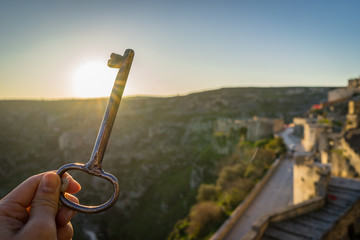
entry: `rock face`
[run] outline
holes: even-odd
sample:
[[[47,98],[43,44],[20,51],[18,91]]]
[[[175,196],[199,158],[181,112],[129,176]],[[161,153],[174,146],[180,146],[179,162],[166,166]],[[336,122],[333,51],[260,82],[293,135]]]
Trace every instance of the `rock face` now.
[[[99,239],[164,239],[177,220],[184,217],[195,200],[196,191],[200,183],[212,180],[215,162],[222,156],[231,152],[231,145],[236,143],[237,138],[219,138],[217,126],[218,119],[227,119],[231,122],[249,119],[254,116],[272,118],[282,118],[287,121],[307,110],[311,105],[326,99],[326,94],[329,88],[229,88],[169,98],[155,98],[147,97],[127,98],[122,101],[105,156],[103,164],[104,170],[113,174],[119,179],[121,193],[119,201],[111,210],[99,215],[90,216],[78,215],[74,221],[76,232],[75,239],[88,239],[88,234],[80,230],[94,228]],[[0,101],[0,148],[2,153],[0,157],[0,197],[4,196],[11,189],[32,174],[58,168],[66,163],[75,162],[85,163],[89,159],[107,101],[106,99],[92,99],[88,100],[45,101]],[[98,204],[106,201],[111,194],[111,186],[99,179],[87,177],[77,172],[70,173],[81,182],[83,189],[78,197],[83,204]]]

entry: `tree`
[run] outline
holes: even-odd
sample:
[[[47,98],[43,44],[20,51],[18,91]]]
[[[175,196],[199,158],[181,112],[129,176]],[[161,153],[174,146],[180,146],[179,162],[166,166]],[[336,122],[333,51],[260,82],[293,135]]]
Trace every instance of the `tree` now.
[[[276,155],[276,157],[278,157],[282,154],[286,153],[287,149],[287,148],[282,138],[281,137],[277,137],[272,139],[265,145],[265,149],[268,150],[273,151]]]
[[[197,199],[199,202],[204,201],[216,201],[216,200],[218,196],[218,188],[213,184],[201,184],[198,190]]]
[[[207,230],[216,227],[221,224],[222,220],[224,219],[225,215],[222,210],[221,207],[212,202],[201,202],[192,207],[190,212],[189,221],[189,225],[186,231],[188,234],[190,239],[199,239],[204,236],[207,232]]]
[[[219,176],[217,180],[216,185],[220,188],[224,190],[228,188],[231,184],[231,183],[235,181],[243,176],[246,170],[246,165],[242,163],[239,163],[232,166],[227,166],[223,167],[219,174]]]

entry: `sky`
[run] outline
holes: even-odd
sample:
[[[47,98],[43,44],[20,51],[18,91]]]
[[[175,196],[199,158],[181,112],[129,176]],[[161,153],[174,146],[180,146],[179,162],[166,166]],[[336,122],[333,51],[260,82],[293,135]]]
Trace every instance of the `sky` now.
[[[360,77],[360,34],[359,1],[305,0],[297,1],[277,0],[239,1],[166,0],[142,1],[138,0],[126,1],[105,0],[101,1],[86,0],[68,1],[13,0],[0,2],[0,99],[55,99],[106,96],[109,92],[118,70],[107,68],[107,61],[112,52],[122,55],[127,48],[135,50],[135,56],[124,94],[128,96],[141,95],[161,96],[184,95],[189,93],[225,87],[329,86],[345,86],[349,78]],[[86,88],[95,82],[94,89]],[[100,91],[101,86],[106,88]]]

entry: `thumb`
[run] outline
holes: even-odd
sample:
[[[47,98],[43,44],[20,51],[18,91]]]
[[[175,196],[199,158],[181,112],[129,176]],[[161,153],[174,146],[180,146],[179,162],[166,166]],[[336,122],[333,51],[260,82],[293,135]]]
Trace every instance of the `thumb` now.
[[[46,216],[55,218],[58,208],[59,197],[60,187],[60,177],[56,173],[52,172],[47,172],[49,173],[44,174],[43,178],[42,178],[36,193],[31,204],[31,208],[30,217],[38,217],[43,218]]]
[[[42,232],[41,235],[47,236],[51,235],[55,233],[56,237],[56,228],[55,217],[57,213],[58,209],[59,196],[60,188],[60,178],[55,172],[49,172],[44,174],[41,180],[34,197],[31,203],[30,216],[28,223],[26,224],[26,228],[35,230],[36,228]]]

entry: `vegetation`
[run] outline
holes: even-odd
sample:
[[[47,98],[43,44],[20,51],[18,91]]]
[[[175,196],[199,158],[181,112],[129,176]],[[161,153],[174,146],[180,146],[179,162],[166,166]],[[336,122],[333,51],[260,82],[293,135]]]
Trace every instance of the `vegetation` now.
[[[319,120],[318,119],[318,124],[325,124],[330,125],[333,123],[327,118],[323,118]]]
[[[203,236],[214,228],[218,227],[218,222],[225,219],[225,215],[221,207],[213,202],[208,201],[206,202],[200,202],[192,207],[189,216],[189,223],[187,229],[186,227],[186,232],[190,239],[198,239],[199,236]]]
[[[204,183],[199,186],[197,196],[197,203],[191,209],[187,217],[178,221],[169,235],[168,240],[208,239],[218,228],[222,223],[245,198],[249,192],[262,177],[270,167],[276,156],[286,153],[286,147],[281,138],[273,138],[269,139],[263,139],[255,143],[249,142],[239,144],[235,152],[229,157],[220,160],[224,164],[218,174],[214,184]],[[254,151],[256,148],[260,148],[252,162],[246,161],[252,158],[249,154],[250,150]]]

